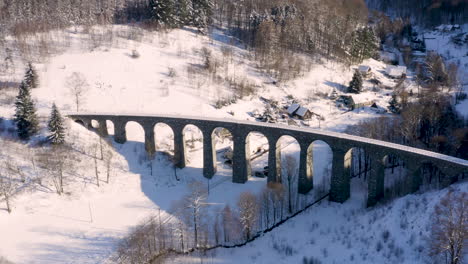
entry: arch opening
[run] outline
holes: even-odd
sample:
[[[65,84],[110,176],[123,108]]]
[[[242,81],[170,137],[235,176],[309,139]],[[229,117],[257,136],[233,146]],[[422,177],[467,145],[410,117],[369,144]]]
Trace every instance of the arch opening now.
[[[113,122],[109,120],[104,121],[106,122],[107,129],[108,135],[114,136],[115,134],[115,127]]]
[[[367,202],[368,194],[368,180],[370,176],[371,170],[371,158],[369,154],[362,148],[354,147],[349,149],[344,158],[345,175],[350,181],[350,197],[353,198],[362,199],[365,204]]]
[[[100,126],[99,121],[93,119],[92,121],[91,119],[91,127],[96,130],[99,129]]]
[[[287,202],[287,211],[291,214],[295,212],[298,207],[299,199],[298,190],[299,173],[300,159],[300,154],[301,148],[298,142],[294,137],[290,136],[281,136],[276,143],[277,158],[279,158],[279,162],[277,166],[277,176],[281,183],[285,194],[285,198]]]
[[[315,198],[320,198],[330,192],[331,186],[332,167],[333,157],[333,153],[331,148],[327,142],[320,140],[315,140],[309,147],[307,154],[307,169],[311,174],[313,181],[313,190]]]
[[[384,199],[391,199],[396,197],[400,197],[411,192],[409,183],[408,172],[402,159],[395,155],[391,154],[387,155],[383,158],[384,172]]]
[[[145,136],[143,127],[138,123],[134,121],[128,121],[125,125],[126,144],[121,145],[129,151],[133,151],[135,160],[141,165],[147,160],[147,157],[144,143],[145,141]]]
[[[217,127],[212,132],[212,140],[213,148],[215,152],[214,162],[217,169],[217,174],[223,176],[232,176],[233,172],[233,161],[234,149],[233,136],[231,132],[227,129],[222,127]]]
[[[184,142],[186,150],[186,160],[189,164],[194,165],[197,167],[203,168],[203,140],[204,140],[202,131],[198,127],[194,125],[188,124],[190,125],[185,126],[183,130],[184,138]]]
[[[446,186],[445,181],[447,181],[446,177],[438,167],[434,164],[429,162],[425,162],[416,173],[416,174],[420,173],[420,183],[419,190],[425,192],[430,190],[439,189]],[[413,175],[413,177],[418,177],[415,175]]]
[[[251,132],[247,135],[246,142],[246,150],[247,154],[246,156],[248,167],[251,171],[251,175],[258,178],[266,178],[268,175],[268,162],[269,142],[266,136],[259,132]]]
[[[174,133],[172,128],[168,125],[164,123],[158,123],[154,126],[155,140],[155,144],[156,152],[158,153],[162,153],[171,157],[174,155]]]
[[[75,120],[75,123],[82,125],[84,128],[85,126],[85,125],[84,121],[83,121],[79,119]]]
[[[126,136],[128,141],[136,142],[140,142],[144,143],[145,141],[145,135],[143,127],[137,122],[133,121],[128,121],[125,126]]]

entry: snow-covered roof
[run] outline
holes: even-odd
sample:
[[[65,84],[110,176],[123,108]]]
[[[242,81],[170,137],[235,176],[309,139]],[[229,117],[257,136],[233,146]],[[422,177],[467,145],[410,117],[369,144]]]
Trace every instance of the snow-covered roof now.
[[[362,72],[366,73],[370,71],[371,69],[371,67],[366,65],[360,65],[358,68],[359,71]]]
[[[363,94],[356,94],[352,96],[353,100],[355,104],[360,104],[369,102],[373,102],[373,100],[372,99],[367,96],[369,95]]]
[[[293,105],[289,106],[287,110],[288,114],[292,115],[293,114],[300,108],[300,105],[298,104],[291,104]]]
[[[404,66],[398,66],[388,65],[386,69],[386,73],[391,76],[396,77],[398,77],[404,74],[406,74],[406,69],[408,69]]]
[[[309,109],[304,107],[300,107],[297,111],[296,114],[301,117],[305,116],[305,115],[309,110]]]

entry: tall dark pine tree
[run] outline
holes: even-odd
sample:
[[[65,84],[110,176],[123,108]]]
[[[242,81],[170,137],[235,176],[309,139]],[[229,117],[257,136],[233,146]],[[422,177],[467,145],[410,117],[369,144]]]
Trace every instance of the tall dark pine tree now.
[[[356,70],[351,81],[348,88],[348,92],[351,93],[360,93],[362,90],[363,80],[361,74],[357,71]]]
[[[176,26],[177,18],[176,20],[175,9],[176,8],[174,0],[150,0],[151,15],[152,19],[160,25],[162,25],[168,27],[172,27]]]
[[[189,24],[191,21],[192,15],[193,13],[192,4],[191,0],[178,0],[176,1],[175,2],[174,8],[175,20],[175,25],[177,26],[181,26]]]
[[[359,29],[353,33],[353,39],[352,43],[350,47],[350,54],[352,58],[352,61],[357,62],[361,62],[366,59],[371,58],[375,55],[378,49],[378,42],[373,30],[369,27]]]
[[[65,136],[63,122],[63,120],[60,113],[54,102],[52,108],[51,115],[48,124],[48,128],[50,132],[50,134],[48,138],[52,144],[58,145],[63,144]]]
[[[192,17],[192,24],[202,33],[206,33],[205,29],[206,30],[212,21],[213,9],[213,5],[214,7],[212,0],[192,0],[192,8],[193,12]]]
[[[37,88],[39,84],[38,79],[37,73],[31,62],[29,62],[28,65],[25,75],[24,80],[28,86],[28,87],[33,88]]]
[[[18,96],[17,96],[15,104],[16,108],[15,115],[15,121],[17,128],[18,135],[21,139],[26,140],[38,132],[38,123],[35,106],[30,93],[30,88],[25,80],[21,83]]]

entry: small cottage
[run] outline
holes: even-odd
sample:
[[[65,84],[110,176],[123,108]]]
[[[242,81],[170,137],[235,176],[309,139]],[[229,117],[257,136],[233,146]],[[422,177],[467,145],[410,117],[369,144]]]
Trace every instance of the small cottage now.
[[[355,97],[346,95],[342,95],[338,98],[337,103],[342,104],[352,110],[363,107],[368,106],[372,106],[374,103],[374,101],[361,98],[362,97]]]
[[[313,113],[307,108],[305,107],[303,107],[298,104],[293,104],[288,107],[287,112],[291,117],[298,117],[298,118],[303,120],[310,119]]]
[[[369,77],[371,74],[371,67],[366,65],[360,65],[358,68],[359,73],[364,77]]]
[[[291,116],[293,116],[300,107],[300,105],[298,104],[293,104],[289,106],[287,110],[287,113]]]
[[[400,78],[405,75],[406,75],[407,68],[404,66],[398,66],[388,65],[385,71],[387,75],[391,77],[392,78]]]
[[[301,119],[304,120],[310,119],[312,115],[312,113],[309,109],[304,107],[300,107],[296,112],[295,114]]]

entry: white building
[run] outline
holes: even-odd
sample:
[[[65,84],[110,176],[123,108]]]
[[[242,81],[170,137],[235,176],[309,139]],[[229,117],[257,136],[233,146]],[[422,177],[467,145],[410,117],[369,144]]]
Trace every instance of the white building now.
[[[358,70],[361,75],[366,77],[370,75],[371,71],[371,67],[366,65],[360,65],[358,68]]]
[[[385,71],[387,75],[388,75],[393,78],[400,78],[404,75],[406,75],[407,68],[404,66],[398,66],[388,65]]]

